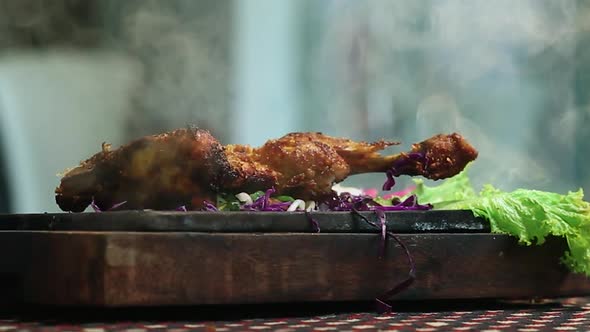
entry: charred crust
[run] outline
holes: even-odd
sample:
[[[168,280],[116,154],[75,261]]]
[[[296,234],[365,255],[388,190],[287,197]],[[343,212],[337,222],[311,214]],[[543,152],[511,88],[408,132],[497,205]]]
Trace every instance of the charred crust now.
[[[412,152],[424,154],[425,158],[425,162],[417,162],[414,166],[416,175],[422,175],[430,179],[437,180],[454,176],[463,170],[467,164],[477,158],[478,152],[462,136],[457,133],[447,135],[437,135],[423,142],[413,145]]]
[[[209,186],[213,191],[218,192],[220,191],[222,181],[224,174],[232,174],[233,169],[231,167],[228,160],[223,147],[218,143],[212,145],[211,149],[206,153],[205,160],[205,174],[209,174],[211,175],[211,178],[207,180]],[[204,174],[201,174],[202,177]]]
[[[64,211],[75,212],[82,212],[89,206],[92,201],[92,197],[80,196],[68,196],[57,193],[55,197],[56,204]]]

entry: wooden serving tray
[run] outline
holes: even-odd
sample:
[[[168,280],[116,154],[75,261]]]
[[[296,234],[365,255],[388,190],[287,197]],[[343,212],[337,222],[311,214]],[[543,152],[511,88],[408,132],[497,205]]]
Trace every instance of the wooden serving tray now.
[[[407,277],[409,266],[404,251],[393,241],[388,241],[385,257],[379,258],[380,232],[352,213],[314,213],[322,232],[313,234],[310,223],[303,213],[249,212],[188,212],[121,211],[101,213],[0,215],[0,283],[6,301],[57,305],[134,306],[224,304],[279,302],[371,300],[387,291]],[[395,298],[407,300],[497,298],[509,299],[548,298],[590,295],[590,278],[570,273],[559,261],[567,247],[563,239],[551,238],[542,246],[521,246],[510,236],[489,234],[489,224],[466,211],[409,211],[387,213],[388,229],[394,232],[409,249],[416,263],[416,282]],[[375,222],[375,214],[365,213],[366,217]]]

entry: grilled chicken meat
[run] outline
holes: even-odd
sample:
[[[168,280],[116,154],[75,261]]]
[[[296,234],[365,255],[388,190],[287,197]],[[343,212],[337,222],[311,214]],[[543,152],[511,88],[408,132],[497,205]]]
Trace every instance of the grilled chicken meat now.
[[[348,139],[331,137],[320,133],[292,133],[275,140],[270,140],[258,148],[242,145],[221,145],[208,131],[197,129],[180,129],[168,133],[144,137],[116,149],[104,143],[101,151],[65,174],[56,190],[56,201],[62,210],[76,212],[84,211],[92,201],[101,209],[107,209],[125,200],[124,209],[173,209],[184,204],[193,210],[202,207],[205,201],[215,201],[216,195],[222,193],[254,192],[274,187],[278,194],[291,195],[299,198],[319,200],[332,194],[332,186],[353,174],[376,172],[391,172],[395,175],[420,175],[430,179],[441,179],[456,175],[471,161],[477,157],[477,151],[458,134],[438,135],[412,146],[412,151],[383,157],[378,151],[400,143],[383,140],[371,143],[353,141]]]

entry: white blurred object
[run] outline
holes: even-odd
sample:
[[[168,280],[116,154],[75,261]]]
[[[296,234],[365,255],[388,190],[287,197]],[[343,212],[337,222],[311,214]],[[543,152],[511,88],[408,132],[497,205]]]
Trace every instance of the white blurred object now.
[[[342,194],[343,193],[348,193],[355,196],[363,195],[364,191],[361,189],[354,187],[342,186],[341,184],[337,183],[332,186],[332,190],[338,195]]]
[[[59,182],[57,174],[85,159],[100,150],[101,143],[105,141],[118,145],[122,143],[126,118],[130,103],[129,97],[140,76],[139,66],[128,58],[112,54],[93,51],[93,53],[65,52],[55,52],[31,55],[23,54],[6,55],[0,58],[0,144],[4,144],[12,205],[12,213],[54,212],[59,211],[54,199],[54,191]]]

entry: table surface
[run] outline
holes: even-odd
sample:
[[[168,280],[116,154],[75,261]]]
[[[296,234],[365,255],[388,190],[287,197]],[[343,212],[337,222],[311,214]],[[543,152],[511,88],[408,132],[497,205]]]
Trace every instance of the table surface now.
[[[483,301],[473,302],[416,302],[394,303],[394,312],[389,314],[376,314],[371,303],[293,304],[210,307],[142,308],[109,309],[2,306],[0,316],[0,331],[26,331],[41,330],[98,332],[103,331],[132,331],[136,332],[162,330],[185,331],[368,331],[376,330],[407,331],[445,331],[454,330],[501,331],[590,330],[590,298],[571,298],[562,300],[545,300],[534,303],[528,302]]]

